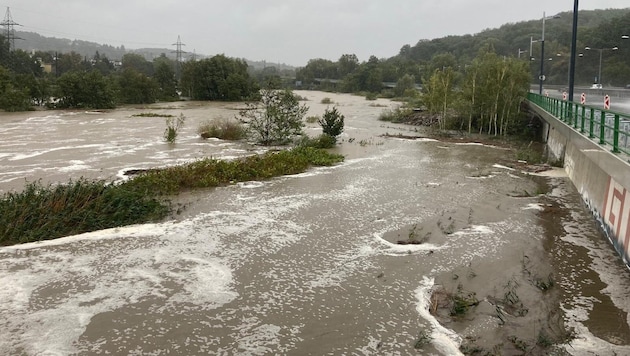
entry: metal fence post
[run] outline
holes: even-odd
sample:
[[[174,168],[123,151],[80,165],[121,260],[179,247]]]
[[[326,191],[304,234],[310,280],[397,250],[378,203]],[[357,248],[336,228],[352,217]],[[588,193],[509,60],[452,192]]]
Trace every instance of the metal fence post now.
[[[620,122],[620,118],[619,114],[615,114],[614,128],[613,135],[613,148],[612,152],[615,153],[619,153],[619,136]]]
[[[606,126],[605,118],[605,112],[606,111],[602,110],[600,111],[601,115],[600,124],[600,138],[599,143],[602,145],[606,144],[605,143],[605,124]]]
[[[595,112],[594,108],[590,108],[589,127],[589,138],[593,139],[595,137],[594,134],[594,128]]]

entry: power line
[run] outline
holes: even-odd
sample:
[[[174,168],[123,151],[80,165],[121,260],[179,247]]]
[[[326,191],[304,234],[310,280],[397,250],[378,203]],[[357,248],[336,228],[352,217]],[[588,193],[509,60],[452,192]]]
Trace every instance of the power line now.
[[[7,41],[9,47],[9,51],[15,50],[15,39],[21,39],[23,38],[16,37],[15,34],[14,26],[21,26],[21,25],[13,21],[9,6],[7,8],[4,20],[0,24],[0,26],[5,26],[5,37]]]
[[[178,34],[177,42],[172,45],[176,46],[176,50],[173,52],[176,53],[176,78],[178,82],[181,78],[181,72],[182,54],[186,52],[182,51],[182,46],[186,45],[182,43],[179,35]]]

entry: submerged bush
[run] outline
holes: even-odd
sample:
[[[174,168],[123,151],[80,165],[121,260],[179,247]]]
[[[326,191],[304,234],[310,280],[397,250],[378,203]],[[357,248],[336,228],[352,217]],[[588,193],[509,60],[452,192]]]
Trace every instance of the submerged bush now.
[[[379,121],[387,121],[395,123],[402,122],[411,114],[412,110],[407,108],[402,108],[398,107],[394,109],[387,109],[382,112],[379,117]]]
[[[225,140],[240,140],[246,137],[246,130],[241,123],[222,118],[218,118],[211,121],[206,121],[202,123],[198,129],[198,132],[202,138],[217,138]]]
[[[343,156],[310,147],[298,147],[291,150],[255,155],[231,161],[225,161],[206,159],[183,165],[147,171],[133,179],[120,184],[108,184],[104,181],[93,181],[82,179],[65,184],[44,186],[38,182],[28,184],[21,193],[10,192],[0,196],[0,245],[7,245],[51,239],[97,230],[139,223],[158,221],[171,213],[171,207],[162,196],[175,194],[188,189],[213,187],[239,181],[267,179],[276,176],[300,173],[312,165],[327,166],[343,161]]]
[[[39,182],[29,183],[21,193],[10,192],[3,195],[0,200],[0,245],[5,245],[58,238],[64,236],[102,229],[150,221],[158,220],[167,215],[169,208],[150,195],[126,189],[124,185],[108,185],[103,181],[92,181],[81,179],[66,184],[42,186]]]
[[[334,147],[336,143],[336,139],[328,134],[322,134],[314,138],[311,138],[307,136],[302,136],[297,142],[297,146],[309,147],[321,149],[326,149]]]
[[[183,126],[185,122],[185,116],[181,113],[179,117],[166,117],[166,128],[164,133],[164,137],[166,141],[170,143],[174,143],[179,132],[179,131]]]
[[[333,107],[330,111],[327,107],[321,119],[317,120],[322,128],[324,134],[331,136],[336,142],[336,137],[342,133],[344,129],[344,121],[345,117],[338,111],[336,107]]]
[[[249,156],[230,161],[210,159],[204,159],[185,165],[169,167],[164,169],[148,171],[125,184],[131,189],[158,194],[175,194],[182,190],[212,187],[233,182],[266,179],[276,176],[300,173],[304,171],[310,166],[328,166],[343,161],[343,156],[336,154],[332,154],[320,149],[299,146],[290,150],[285,150],[277,152],[269,152],[265,154]]]

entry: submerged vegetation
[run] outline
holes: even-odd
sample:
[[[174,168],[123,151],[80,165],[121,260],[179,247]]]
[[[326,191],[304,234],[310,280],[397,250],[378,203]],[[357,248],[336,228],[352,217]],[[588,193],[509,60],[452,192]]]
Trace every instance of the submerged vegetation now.
[[[171,114],[162,114],[150,112],[142,112],[144,113],[136,114],[132,115],[132,117],[156,117],[169,118],[174,116]]]
[[[167,197],[189,189],[214,187],[241,181],[268,179],[276,176],[300,173],[312,166],[327,166],[343,161],[343,156],[310,147],[298,147],[293,149],[246,157],[238,160],[228,161],[205,159],[184,165],[146,171],[135,178],[119,184],[109,184],[104,181],[92,181],[83,179],[65,184],[44,186],[39,182],[29,183],[22,192],[10,192],[0,196],[0,245],[8,245],[45,240],[86,232],[132,224],[159,221],[173,211]]]
[[[164,134],[164,139],[169,143],[174,143],[178,135],[179,131],[183,126],[185,122],[185,116],[181,113],[179,117],[170,116],[166,118],[166,128]]]
[[[203,138],[216,138],[226,140],[235,141],[240,140],[245,138],[247,133],[245,127],[239,122],[238,122],[224,118],[217,118],[210,121],[204,121],[199,127],[197,133]]]

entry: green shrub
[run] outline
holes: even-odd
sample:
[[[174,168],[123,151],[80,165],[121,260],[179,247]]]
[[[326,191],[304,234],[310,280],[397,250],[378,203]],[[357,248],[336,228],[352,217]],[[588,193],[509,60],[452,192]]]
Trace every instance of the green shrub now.
[[[336,139],[328,134],[322,134],[314,138],[311,138],[307,136],[302,136],[297,142],[297,146],[317,148],[322,149],[326,149],[334,147],[336,143]]]
[[[412,110],[407,108],[398,107],[395,109],[387,109],[382,112],[379,117],[379,121],[387,121],[395,123],[402,122],[411,114]]]
[[[332,110],[326,109],[321,119],[317,120],[322,128],[324,134],[331,136],[336,142],[336,137],[342,133],[344,129],[344,115],[340,114],[336,107],[333,107]]]
[[[159,220],[168,214],[169,207],[151,196],[138,191],[126,189],[125,185],[106,184],[102,181],[92,181],[82,179],[62,185],[52,185],[44,186],[37,182],[27,184],[21,193],[9,192],[0,197],[0,245],[6,245],[52,239],[95,230],[151,221]]]
[[[300,104],[293,92],[289,90],[262,90],[260,103],[252,104],[248,104],[246,109],[240,111],[240,121],[248,126],[248,132],[256,142],[263,145],[284,144],[291,142],[293,136],[301,135],[304,124],[303,119],[305,115],[308,111],[308,107]]]
[[[170,143],[174,143],[179,131],[184,124],[185,118],[183,114],[178,117],[166,117],[166,124],[167,128],[165,129],[164,136],[165,140]]]
[[[147,112],[142,112],[144,113],[136,114],[132,115],[132,117],[158,117],[169,118],[174,117],[174,115],[168,114],[162,114]]]
[[[319,121],[319,117],[317,116],[310,116],[306,117],[305,121],[308,123],[315,123]]]
[[[326,97],[321,100],[322,105],[323,104],[332,104],[333,102],[331,98]]]
[[[343,156],[329,153],[324,150],[308,147],[296,147],[294,149],[251,156],[231,161],[223,161],[206,159],[178,166],[141,172],[137,177],[121,184],[108,184],[103,181],[90,181],[83,179],[63,185],[51,186],[43,186],[38,182],[28,184],[23,192],[18,193],[10,192],[0,196],[0,245],[7,245],[58,238],[65,236],[108,228],[160,220],[171,212],[171,208],[161,196],[176,194],[184,190],[198,188],[207,188],[239,181],[267,179],[275,176],[300,173],[312,165],[327,166],[343,161]]]
[[[240,140],[246,137],[246,130],[241,123],[222,118],[218,118],[211,121],[206,121],[201,124],[198,129],[199,135],[203,138],[209,138],[211,137],[226,140]]]

